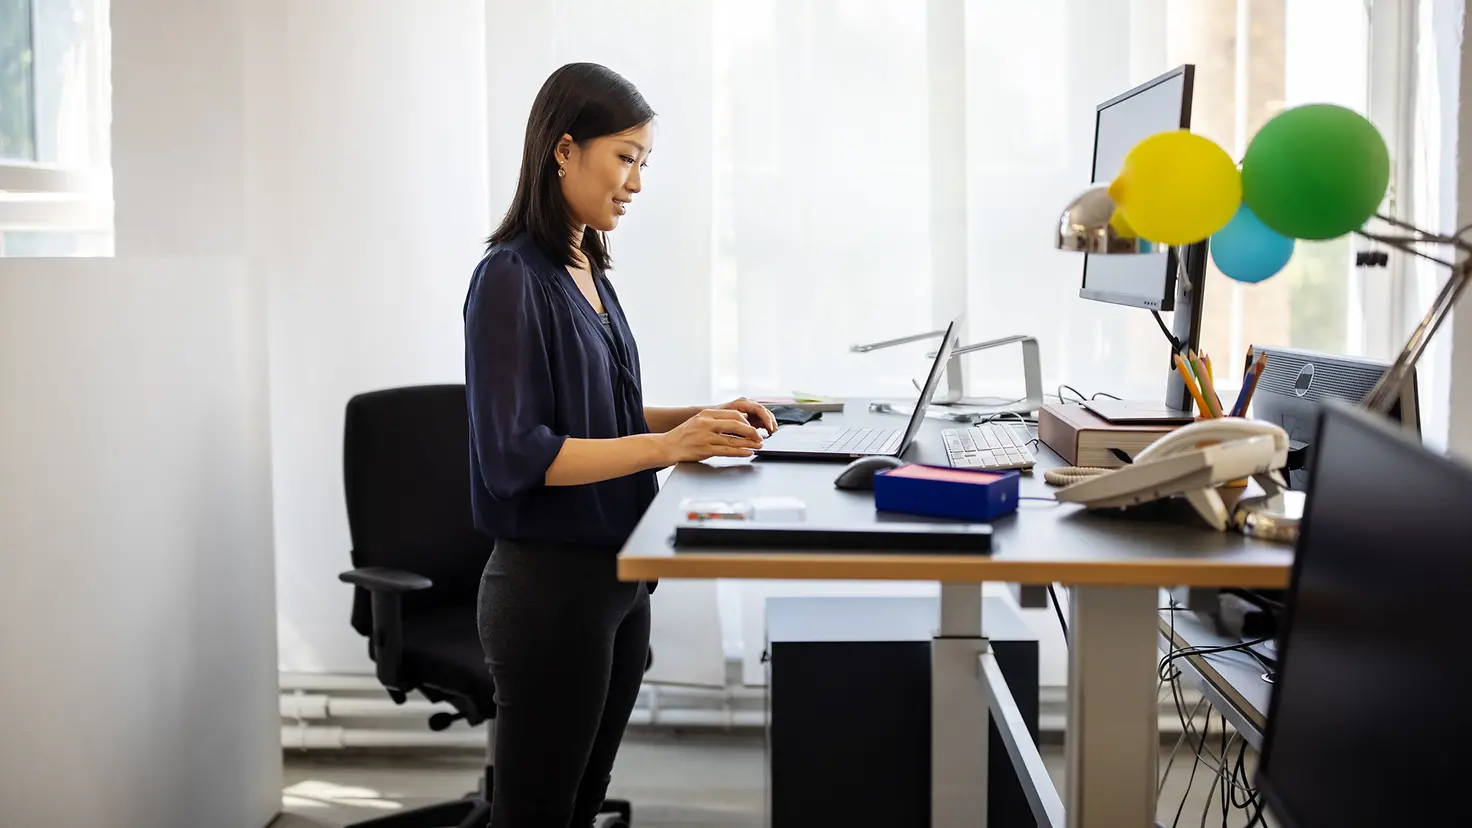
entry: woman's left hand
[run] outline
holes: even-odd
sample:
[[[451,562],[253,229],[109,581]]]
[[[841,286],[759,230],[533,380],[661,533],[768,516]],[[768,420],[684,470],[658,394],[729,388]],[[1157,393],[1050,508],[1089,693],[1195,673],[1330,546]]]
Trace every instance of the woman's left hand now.
[[[743,397],[714,407],[717,409],[737,411],[745,415],[753,427],[764,428],[770,435],[777,431],[778,425],[774,416],[768,409],[756,401]]]

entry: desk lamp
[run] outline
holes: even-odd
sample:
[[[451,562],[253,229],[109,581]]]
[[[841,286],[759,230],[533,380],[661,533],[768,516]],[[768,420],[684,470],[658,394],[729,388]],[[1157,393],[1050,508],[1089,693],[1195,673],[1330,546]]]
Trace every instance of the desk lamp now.
[[[1286,109],[1257,132],[1239,168],[1209,139],[1184,131],[1161,133],[1141,141],[1127,156],[1120,174],[1109,186],[1088,189],[1065,208],[1056,227],[1056,248],[1098,255],[1122,255],[1155,252],[1160,244],[1184,245],[1211,238],[1211,256],[1225,276],[1253,284],[1274,276],[1290,259],[1295,239],[1325,240],[1352,233],[1448,267],[1452,274],[1387,371],[1361,403],[1362,408],[1385,415],[1393,407],[1429,341],[1451,311],[1472,277],[1472,245],[1461,238],[1472,226],[1452,235],[1435,234],[1376,211],[1388,188],[1390,156],[1378,130],[1358,113],[1335,105],[1315,104]],[[1424,245],[1448,245],[1461,254],[1460,262],[1425,253]],[[1363,229],[1372,217],[1391,227],[1389,231]]]

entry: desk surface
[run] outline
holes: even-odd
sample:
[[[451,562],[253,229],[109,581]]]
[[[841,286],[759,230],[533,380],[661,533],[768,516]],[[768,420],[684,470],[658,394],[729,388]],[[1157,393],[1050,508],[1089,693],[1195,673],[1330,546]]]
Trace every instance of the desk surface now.
[[[872,492],[840,491],[832,483],[844,463],[760,459],[724,466],[690,463],[678,465],[622,550],[618,565],[619,576],[627,580],[677,578],[917,580],[963,583],[991,581],[1027,584],[1164,585],[1281,588],[1289,582],[1292,548],[1207,529],[1185,504],[1149,504],[1127,512],[1089,513],[1077,505],[1024,500],[1015,514],[993,522],[993,552],[989,555],[818,553],[800,550],[724,551],[676,551],[670,541],[684,498],[740,499],[758,496],[795,496],[807,504],[807,521],[849,525],[870,524],[887,520],[930,521],[924,517],[875,512]],[[816,422],[831,426],[904,428],[905,419],[897,415],[868,412],[866,401],[854,400],[843,414],[828,413]],[[927,417],[905,460],[947,466],[940,430],[957,423]],[[1056,489],[1044,483],[1042,469],[1066,464],[1042,443],[1037,444],[1037,471],[1021,476],[1021,496],[1050,497]]]

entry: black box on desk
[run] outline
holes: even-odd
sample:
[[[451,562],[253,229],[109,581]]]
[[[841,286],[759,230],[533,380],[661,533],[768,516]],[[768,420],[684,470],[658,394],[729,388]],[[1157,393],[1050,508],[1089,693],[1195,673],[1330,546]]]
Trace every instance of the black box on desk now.
[[[931,711],[930,644],[938,624],[939,599],[919,597],[796,597],[768,599],[766,613],[768,704],[768,825],[772,828],[808,828],[831,825],[929,826],[930,822]],[[1038,737],[1038,643],[1011,605],[1001,598],[986,598],[982,620],[998,662],[1035,742]],[[989,740],[989,825],[1004,828],[1037,825],[994,722]]]

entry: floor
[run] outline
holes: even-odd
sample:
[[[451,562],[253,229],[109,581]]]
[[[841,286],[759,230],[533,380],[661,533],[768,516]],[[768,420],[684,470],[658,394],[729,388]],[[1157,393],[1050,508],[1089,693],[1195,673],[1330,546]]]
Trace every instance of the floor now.
[[[757,828],[764,825],[763,744],[758,734],[631,732],[624,742],[610,794],[633,801],[637,828]],[[283,815],[272,828],[334,828],[401,809],[457,797],[474,787],[480,757],[470,751],[451,755],[438,751],[384,754],[349,754],[318,752],[287,757]],[[1179,825],[1221,824],[1220,791],[1212,788],[1213,774],[1205,764],[1199,766],[1180,815]],[[1158,817],[1164,825],[1172,825],[1188,785],[1194,751],[1182,748],[1167,778]],[[1047,744],[1042,752],[1056,785],[1063,791],[1064,756],[1061,744]],[[1227,825],[1244,826],[1248,821],[1243,811],[1232,810]],[[1161,768],[1167,767],[1173,742],[1162,747]]]

